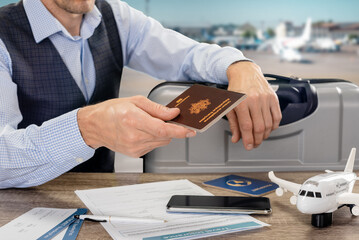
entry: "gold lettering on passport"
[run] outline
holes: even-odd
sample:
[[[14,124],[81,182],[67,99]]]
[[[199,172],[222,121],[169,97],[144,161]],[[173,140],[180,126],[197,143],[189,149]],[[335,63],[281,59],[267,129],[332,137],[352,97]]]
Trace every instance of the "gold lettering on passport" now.
[[[229,98],[228,98],[225,100],[219,105],[204,117],[198,122],[202,123],[200,122],[206,122],[212,118],[220,111],[231,102]]]
[[[181,104],[190,97],[189,94],[188,96],[183,99],[183,98],[178,99],[176,102],[176,103],[175,107],[179,106]]]
[[[198,114],[202,111],[208,108],[208,107],[211,103],[209,99],[204,99],[206,100],[200,100],[199,102],[191,104],[191,106],[189,110],[191,114]]]

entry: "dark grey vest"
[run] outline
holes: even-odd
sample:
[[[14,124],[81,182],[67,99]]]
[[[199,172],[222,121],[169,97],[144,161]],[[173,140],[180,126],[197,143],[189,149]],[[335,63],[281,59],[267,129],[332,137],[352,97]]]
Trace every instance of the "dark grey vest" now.
[[[103,16],[101,23],[96,29],[92,37],[88,40],[94,61],[96,73],[96,81],[94,93],[88,104],[81,91],[62,60],[56,49],[48,38],[36,45],[29,22],[25,13],[22,1],[16,4],[11,4],[0,9],[0,37],[5,44],[12,61],[13,80],[17,85],[18,100],[23,119],[18,128],[25,128],[31,124],[41,125],[43,122],[80,107],[118,97],[123,64],[123,59],[120,38],[111,7],[105,0],[97,0],[96,4]],[[105,148],[99,148],[91,159],[73,169],[74,171],[105,172],[114,172],[114,153]]]

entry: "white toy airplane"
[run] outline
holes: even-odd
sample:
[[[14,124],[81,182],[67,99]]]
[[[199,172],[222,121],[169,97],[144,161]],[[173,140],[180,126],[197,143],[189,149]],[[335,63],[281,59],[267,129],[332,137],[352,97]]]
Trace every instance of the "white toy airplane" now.
[[[318,227],[325,227],[331,225],[332,221],[332,213],[339,208],[346,205],[350,207],[351,213],[355,216],[359,216],[359,194],[352,192],[356,180],[359,180],[357,176],[353,171],[355,158],[356,148],[352,148],[351,152],[346,165],[344,172],[335,172],[328,170],[323,174],[312,177],[305,181],[302,185],[284,180],[276,177],[272,171],[268,173],[268,175],[271,181],[279,185],[279,188],[275,189],[278,196],[282,196],[284,191],[289,191],[294,194],[290,199],[291,204],[296,205],[299,211],[306,214],[312,214],[312,225]]]

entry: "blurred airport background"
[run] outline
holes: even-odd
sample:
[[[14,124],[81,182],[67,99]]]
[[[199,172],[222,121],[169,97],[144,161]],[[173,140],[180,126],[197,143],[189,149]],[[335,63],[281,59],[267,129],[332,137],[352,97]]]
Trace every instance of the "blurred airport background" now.
[[[300,78],[337,78],[352,81],[359,86],[359,1],[353,0],[318,0],[314,1],[306,0],[299,1],[291,0],[254,0],[250,1],[234,0],[123,0],[131,6],[158,20],[165,26],[196,40],[226,46],[230,46],[240,49],[245,55],[253,60],[261,67],[263,72],[287,76],[294,76]],[[158,80],[144,74],[129,69],[125,69],[121,86],[120,97],[139,95],[147,96],[151,89],[165,79]],[[116,171],[129,172],[142,172],[142,159],[132,159],[117,153],[116,158]],[[11,0],[0,0],[0,6],[17,1]]]
[[[124,0],[132,6],[142,11],[148,15],[160,21],[163,25],[194,39],[200,41],[235,47],[243,51],[246,56],[252,59],[260,65],[264,73],[273,73],[288,76],[326,78],[342,78],[359,84],[359,16],[356,11],[359,7],[359,1],[351,0],[342,1],[338,0],[295,1],[279,0],[268,1],[264,0],[245,1],[241,0],[209,0],[205,1],[199,0]]]

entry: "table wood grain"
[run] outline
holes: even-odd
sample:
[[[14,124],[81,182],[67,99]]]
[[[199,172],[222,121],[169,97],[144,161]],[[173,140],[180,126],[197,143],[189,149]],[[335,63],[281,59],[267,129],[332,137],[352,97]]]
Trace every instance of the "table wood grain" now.
[[[0,190],[0,226],[2,226],[26,212],[36,207],[63,208],[77,208],[86,207],[76,195],[74,191],[79,190],[117,186],[142,183],[181,179],[187,179],[216,195],[236,195],[240,196],[240,194],[204,185],[202,183],[209,180],[227,175],[228,174],[185,174],[119,173],[67,173],[41,186],[23,189],[8,189]],[[271,226],[255,230],[212,237],[209,239],[321,239],[338,239],[342,240],[351,239],[359,239],[359,217],[355,217],[351,215],[349,208],[344,207],[334,212],[332,226],[326,228],[320,229],[311,226],[311,216],[299,212],[289,201],[291,193],[285,193],[283,197],[277,197],[274,192],[265,196],[270,198],[273,211],[272,215],[266,216],[255,215],[256,218],[271,225]],[[112,239],[99,223],[85,222],[77,239]],[[321,172],[277,172],[277,176],[293,182],[301,183],[310,177],[320,173]],[[238,175],[255,178],[263,180],[268,180],[267,173],[238,173]],[[359,186],[357,183],[353,192],[359,193]]]

